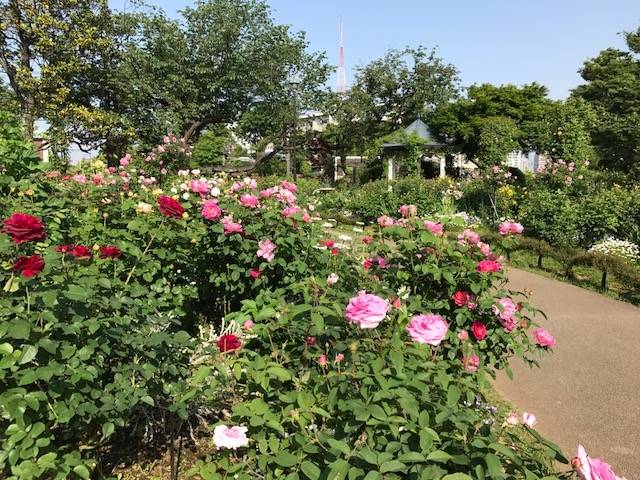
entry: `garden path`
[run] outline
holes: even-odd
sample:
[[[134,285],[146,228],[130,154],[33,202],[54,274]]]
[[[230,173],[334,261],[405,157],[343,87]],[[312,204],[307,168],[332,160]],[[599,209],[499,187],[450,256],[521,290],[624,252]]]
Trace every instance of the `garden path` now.
[[[547,313],[548,319],[540,318],[539,322],[555,336],[558,343],[553,354],[545,356],[539,369],[531,369],[518,360],[513,362],[514,381],[500,373],[496,383],[499,392],[522,411],[529,411],[537,415],[539,431],[562,448],[566,455],[575,456],[576,445],[581,442],[594,457],[602,457],[615,468],[616,473],[630,480],[640,479],[640,308],[608,298],[597,293],[531,273],[511,268],[508,273],[510,288],[521,290],[528,288],[533,290],[532,303]]]

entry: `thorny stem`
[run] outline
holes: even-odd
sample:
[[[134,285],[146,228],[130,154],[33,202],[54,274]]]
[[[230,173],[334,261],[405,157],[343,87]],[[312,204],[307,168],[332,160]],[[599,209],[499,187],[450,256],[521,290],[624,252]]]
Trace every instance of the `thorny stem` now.
[[[130,271],[125,282],[127,286],[135,270],[139,264],[142,259],[144,258],[153,242],[154,241],[158,231],[161,229],[164,224],[164,218],[159,228],[153,233],[142,254],[136,261],[134,265]]]

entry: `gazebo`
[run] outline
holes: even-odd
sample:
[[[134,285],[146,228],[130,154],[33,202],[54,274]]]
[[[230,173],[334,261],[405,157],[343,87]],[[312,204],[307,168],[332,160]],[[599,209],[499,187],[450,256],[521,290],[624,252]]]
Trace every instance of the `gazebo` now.
[[[397,176],[397,169],[396,154],[406,148],[408,144],[403,140],[408,136],[416,136],[423,141],[424,155],[415,161],[422,161],[423,158],[428,156],[430,160],[439,162],[439,176],[443,178],[446,174],[446,160],[444,155],[439,152],[446,144],[438,142],[428,125],[418,117],[409,126],[398,132],[403,135],[398,135],[399,139],[396,141],[392,139],[382,145],[383,152],[389,156],[387,176],[388,180],[395,180]]]

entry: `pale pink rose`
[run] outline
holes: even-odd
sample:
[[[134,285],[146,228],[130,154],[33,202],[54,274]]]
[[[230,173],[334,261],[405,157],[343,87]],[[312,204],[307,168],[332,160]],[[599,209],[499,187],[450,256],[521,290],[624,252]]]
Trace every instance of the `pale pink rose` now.
[[[430,231],[435,235],[438,236],[442,236],[444,232],[444,228],[443,224],[434,222],[428,220],[424,222],[424,227]]]
[[[326,366],[327,364],[327,358],[325,354],[321,354],[318,358],[318,364],[322,367]]]
[[[417,206],[415,205],[403,205],[399,208],[398,213],[399,213],[405,218],[413,217],[416,216],[417,212]]]
[[[504,328],[508,331],[512,331],[515,327],[517,323],[515,317],[516,312],[517,308],[516,304],[508,297],[504,297],[498,301],[498,304],[494,304],[492,308],[495,315],[499,317]]]
[[[293,215],[301,212],[300,208],[296,206],[288,206],[283,209],[281,213],[285,218],[289,218]]]
[[[384,269],[389,268],[389,264],[387,260],[385,258],[381,256],[377,256],[375,259],[376,262],[379,268]]]
[[[469,335],[467,331],[465,330],[460,330],[462,331],[458,332],[457,336],[460,341],[465,342],[469,339]]]
[[[510,413],[508,417],[505,420],[505,424],[510,426],[514,426],[519,424],[519,420],[518,416],[514,413]]]
[[[617,476],[614,472],[611,466],[602,459],[598,458],[594,459],[589,456],[582,445],[578,445],[578,449],[577,456],[573,458],[571,464],[576,470],[579,476],[583,480],[625,480],[622,478]]]
[[[340,353],[336,355],[335,360],[336,363],[341,363],[344,359],[344,354],[342,353]]]
[[[492,252],[490,245],[483,242],[479,242],[477,245],[483,255],[489,260],[497,260],[498,258],[495,253]]]
[[[296,195],[292,192],[288,190],[284,189],[280,188],[282,189],[278,189],[277,193],[275,195],[276,199],[280,202],[284,204],[292,205],[295,204],[296,200]]]
[[[260,193],[260,197],[265,199],[270,197],[275,193],[277,192],[277,187],[272,187],[261,191]]]
[[[292,193],[296,193],[297,191],[297,186],[293,183],[286,181],[282,181],[280,185],[283,189],[290,191]]]
[[[504,236],[516,234],[521,234],[523,231],[523,226],[519,223],[507,221],[500,223],[499,230],[500,235]]]
[[[533,414],[528,412],[524,412],[522,416],[523,420],[523,424],[527,425],[528,427],[533,428],[537,422],[537,417]]]
[[[390,227],[394,225],[394,219],[388,216],[384,215],[379,217],[378,217],[377,221],[380,227]]]
[[[554,337],[546,330],[542,328],[537,328],[532,332],[535,340],[538,345],[544,347],[549,347],[551,348],[556,346],[556,341]]]
[[[327,278],[327,284],[329,285],[333,285],[337,283],[339,279],[338,275],[334,273],[331,273]]]
[[[458,239],[459,243],[466,245],[472,245],[470,246],[477,245],[480,241],[480,235],[474,231],[469,229],[465,229],[462,233],[458,235]]]
[[[199,195],[204,195],[208,193],[209,189],[209,187],[208,183],[204,180],[200,179],[201,180],[193,180],[193,179],[189,181],[188,185],[191,192],[201,194]]]
[[[428,314],[423,314],[412,317],[406,329],[413,340],[418,343],[427,344],[437,346],[446,338],[448,330],[448,323],[439,315],[430,313]]]
[[[128,166],[130,162],[132,157],[131,154],[126,154],[125,156],[120,159],[119,160],[119,164],[124,167]]]
[[[206,200],[203,204],[201,213],[204,218],[208,220],[214,220],[218,218],[222,215],[222,211],[218,205],[217,200]]]
[[[213,441],[214,445],[218,448],[222,448],[235,449],[248,446],[249,440],[246,435],[247,429],[246,427],[236,426],[232,427],[228,427],[224,425],[220,425],[214,428]]]
[[[223,225],[225,235],[230,235],[236,233],[242,233],[243,229],[242,225],[238,222],[234,221],[233,217],[229,215],[225,217],[220,221]]]
[[[275,256],[275,252],[276,246],[269,238],[264,240],[260,240],[258,244],[259,248],[257,252],[257,256],[263,258],[269,262],[273,260]]]
[[[310,214],[305,210],[303,210],[302,219],[303,222],[306,223],[312,223],[313,220]]]
[[[473,373],[477,371],[480,363],[480,359],[478,355],[474,354],[471,355],[467,357],[463,357],[463,365],[465,370],[469,372]]]
[[[92,181],[94,185],[99,186],[97,185],[101,185],[104,183],[104,179],[103,175],[99,174],[97,174],[92,177]]]
[[[254,326],[254,322],[251,320],[246,320],[243,324],[243,328],[246,330],[252,330],[253,326]]]
[[[239,182],[234,182],[231,187],[230,190],[231,193],[234,193],[242,189],[243,188],[243,184]]]
[[[74,182],[81,184],[85,184],[87,183],[87,179],[85,175],[81,174],[74,174],[72,178]]]
[[[360,291],[358,295],[350,299],[345,311],[345,317],[349,322],[354,324],[363,329],[369,329],[376,328],[384,319],[387,313],[390,304],[384,299],[373,294],[369,294],[364,291]]]
[[[259,198],[251,194],[246,193],[240,196],[240,204],[245,207],[250,208],[256,208],[259,204]]]
[[[402,305],[401,302],[400,298],[395,298],[392,303],[391,305],[396,309],[400,309]]]

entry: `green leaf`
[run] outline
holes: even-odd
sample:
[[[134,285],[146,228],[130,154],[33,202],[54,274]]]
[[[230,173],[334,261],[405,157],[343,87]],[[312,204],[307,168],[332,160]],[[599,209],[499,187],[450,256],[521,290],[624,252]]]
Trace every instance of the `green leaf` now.
[[[320,477],[321,473],[321,469],[317,466],[309,461],[304,461],[300,467],[301,471],[305,474],[308,479],[312,480],[316,480]]]
[[[22,365],[27,363],[34,359],[37,354],[38,350],[37,346],[31,345],[26,345],[22,350],[22,354],[18,362],[18,364]]]
[[[108,422],[102,425],[102,431],[103,439],[105,439],[109,437],[113,434],[115,430],[115,426],[112,422]]]
[[[276,454],[274,459],[277,464],[283,467],[291,467],[297,464],[299,460],[297,456],[285,451],[281,451]]]
[[[1,344],[0,345],[0,354],[3,355],[9,355],[13,352],[13,348],[11,344],[7,343],[3,343]]]
[[[470,476],[463,473],[453,473],[455,474],[450,474],[443,477],[442,478],[441,480],[474,480]]]
[[[501,463],[497,456],[492,453],[488,453],[485,457],[485,462],[487,466],[488,473],[490,477],[499,479],[504,478],[504,475],[502,469]]]
[[[31,329],[30,323],[25,320],[21,319],[17,319],[11,323],[10,330],[10,334],[12,338],[19,339],[28,339]]]
[[[84,479],[89,479],[90,477],[90,473],[88,469],[85,465],[77,465],[77,466],[73,468],[73,472],[80,477]]]
[[[441,450],[434,450],[427,455],[427,460],[437,462],[446,462],[450,460],[452,458],[451,455]]]
[[[461,395],[461,392],[459,387],[453,384],[451,385],[450,385],[447,391],[447,405],[450,407],[455,407],[458,403],[460,399]]]
[[[383,463],[380,468],[380,473],[396,472],[406,470],[406,465],[398,460],[392,460]]]

